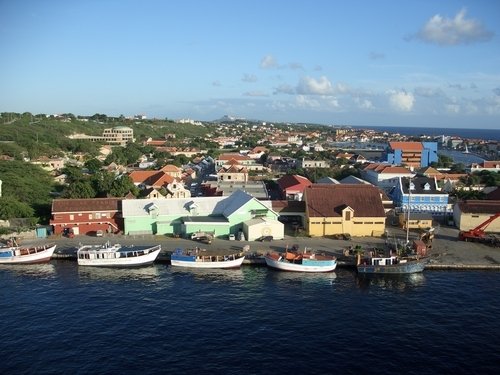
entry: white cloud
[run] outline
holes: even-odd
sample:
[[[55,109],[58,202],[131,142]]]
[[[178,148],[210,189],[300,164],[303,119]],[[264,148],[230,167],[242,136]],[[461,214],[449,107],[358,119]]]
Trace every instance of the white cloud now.
[[[280,93],[292,95],[295,94],[295,89],[291,86],[287,84],[283,84],[277,87],[276,87],[273,93],[274,94],[280,94]]]
[[[462,9],[456,14],[454,18],[447,18],[437,14],[431,17],[429,20],[417,34],[416,37],[426,42],[446,46],[465,44],[487,41],[493,37],[493,33],[485,28],[479,21],[472,19],[466,19],[466,10]]]
[[[354,100],[354,101],[360,109],[374,109],[374,106],[371,100],[364,98],[360,98],[356,97],[352,99]]]
[[[457,104],[449,104],[447,105],[446,106],[446,111],[449,113],[454,114],[458,114],[460,111],[460,106]]]
[[[249,83],[257,82],[258,79],[257,76],[256,76],[252,74],[244,74],[244,75],[242,79],[243,82],[251,82]]]
[[[296,90],[298,94],[313,95],[332,95],[333,91],[332,85],[326,76],[322,76],[317,80],[311,77],[306,77],[301,78],[299,82]]]
[[[265,93],[260,91],[249,91],[251,92],[247,92],[243,93],[243,96],[260,97],[264,97],[269,96]]]
[[[445,95],[442,89],[440,88],[431,87],[423,86],[419,86],[414,89],[414,91],[415,95],[427,98],[433,98],[444,97]]]
[[[405,91],[389,91],[389,101],[392,107],[397,110],[405,112],[408,112],[412,110],[414,105],[415,101],[414,95]]]
[[[296,104],[300,107],[313,108],[320,108],[321,106],[320,102],[316,99],[311,98],[304,95],[298,95],[295,100],[296,100]]]
[[[278,65],[275,59],[272,55],[267,55],[261,60],[260,67],[264,69],[268,69],[277,67]]]

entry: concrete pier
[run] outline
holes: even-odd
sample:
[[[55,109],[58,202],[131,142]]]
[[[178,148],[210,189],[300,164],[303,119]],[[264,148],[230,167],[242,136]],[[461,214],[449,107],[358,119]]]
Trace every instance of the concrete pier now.
[[[248,258],[244,261],[244,265],[265,265],[263,255],[270,251],[283,251],[287,247],[295,245],[300,249],[308,248],[312,250],[329,253],[338,256],[338,268],[355,266],[354,262],[343,257],[344,250],[349,247],[355,248],[368,249],[375,247],[383,248],[386,241],[395,238],[405,238],[406,232],[398,228],[387,226],[389,234],[388,239],[371,237],[353,238],[348,241],[325,238],[295,237],[287,236],[282,240],[275,240],[268,242],[231,241],[223,239],[215,239],[210,245],[202,244],[193,240],[167,237],[162,235],[120,236],[107,236],[100,238],[85,236],[78,236],[72,239],[61,237],[56,238],[52,237],[44,241],[56,242],[57,246],[53,259],[70,260],[76,260],[76,250],[81,243],[88,244],[99,244],[109,240],[112,244],[119,243],[125,246],[136,245],[154,245],[161,244],[162,251],[157,261],[161,263],[169,263],[171,253],[177,248],[190,248],[201,247],[209,254],[228,254],[240,252],[247,247]],[[425,270],[500,270],[500,248],[477,243],[458,241],[458,229],[449,227],[437,227],[435,233],[435,238],[428,253],[431,259]],[[410,232],[409,241],[418,238],[418,233]],[[32,242],[40,243],[45,240],[24,241],[22,245]]]

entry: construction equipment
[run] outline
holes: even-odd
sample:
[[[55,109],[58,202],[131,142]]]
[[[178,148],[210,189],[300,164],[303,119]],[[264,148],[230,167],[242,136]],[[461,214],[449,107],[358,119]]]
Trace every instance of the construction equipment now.
[[[420,240],[424,242],[428,247],[430,246],[434,238],[435,234],[435,228],[433,227],[430,228],[420,234]]]
[[[473,241],[485,243],[494,245],[498,245],[498,238],[493,235],[489,235],[485,233],[485,230],[488,226],[490,224],[499,217],[500,217],[500,213],[496,213],[479,225],[471,230],[459,232],[459,240],[466,241]]]

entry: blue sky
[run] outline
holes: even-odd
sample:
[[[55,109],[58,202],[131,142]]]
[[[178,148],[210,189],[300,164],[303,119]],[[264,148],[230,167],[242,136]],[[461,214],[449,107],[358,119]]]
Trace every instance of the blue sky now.
[[[226,115],[271,121],[307,122],[340,125],[500,128],[500,2],[488,0],[461,1],[403,0],[345,0],[256,0],[248,1],[226,0],[79,0],[0,0],[0,111],[54,114],[58,113],[124,115],[144,114],[150,118],[213,120]]]

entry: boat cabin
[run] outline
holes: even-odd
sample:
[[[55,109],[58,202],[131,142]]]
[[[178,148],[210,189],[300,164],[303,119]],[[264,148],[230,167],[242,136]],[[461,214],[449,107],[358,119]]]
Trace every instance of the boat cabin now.
[[[407,262],[404,260],[398,259],[398,257],[396,256],[393,256],[389,257],[374,257],[368,258],[368,262],[370,265],[381,266],[393,265]]]

